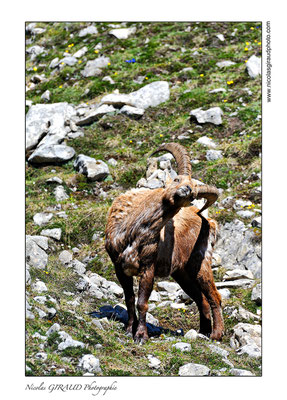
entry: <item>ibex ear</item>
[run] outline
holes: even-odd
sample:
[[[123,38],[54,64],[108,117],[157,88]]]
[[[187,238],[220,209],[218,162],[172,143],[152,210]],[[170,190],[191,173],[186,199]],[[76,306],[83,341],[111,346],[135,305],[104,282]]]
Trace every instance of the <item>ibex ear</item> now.
[[[173,180],[170,175],[167,169],[165,171],[165,186],[166,186],[170,185],[173,181]]]

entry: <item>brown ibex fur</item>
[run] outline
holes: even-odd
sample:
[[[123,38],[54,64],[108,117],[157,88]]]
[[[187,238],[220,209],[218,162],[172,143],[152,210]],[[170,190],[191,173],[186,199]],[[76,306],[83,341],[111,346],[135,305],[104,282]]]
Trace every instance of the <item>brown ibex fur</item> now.
[[[148,339],[146,324],[146,313],[148,309],[148,300],[152,290],[155,276],[164,277],[171,275],[188,295],[196,302],[200,315],[200,332],[217,340],[221,339],[224,327],[221,311],[221,297],[215,286],[211,266],[212,250],[216,237],[217,225],[214,220],[204,218],[200,213],[217,199],[218,193],[216,188],[205,185],[198,185],[191,178],[191,169],[189,156],[185,148],[178,144],[170,143],[160,147],[156,152],[164,150],[171,152],[174,156],[178,166],[178,177],[173,180],[169,177],[165,188],[161,188],[153,190],[143,188],[131,190],[115,199],[109,212],[106,230],[106,249],[114,263],[117,276],[123,288],[129,317],[127,328],[128,333],[133,335],[136,342],[143,343]],[[139,319],[137,319],[135,307],[135,295],[133,289],[133,276],[139,276],[138,309]],[[191,201],[199,198],[204,198],[208,200],[201,210],[191,205]],[[213,316],[213,328],[212,326],[210,308]]]

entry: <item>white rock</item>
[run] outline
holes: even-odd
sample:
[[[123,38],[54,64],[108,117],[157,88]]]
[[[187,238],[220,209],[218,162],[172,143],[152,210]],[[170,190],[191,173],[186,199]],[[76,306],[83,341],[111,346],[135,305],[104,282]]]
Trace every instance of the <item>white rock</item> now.
[[[236,210],[240,210],[240,209],[245,207],[253,205],[252,204],[252,202],[248,200],[237,199],[239,200],[236,200],[233,206],[234,209]]]
[[[248,60],[246,64],[247,71],[249,75],[252,78],[256,78],[260,73],[261,75],[261,58],[258,57],[254,55],[252,55]]]
[[[86,156],[82,154],[80,154],[77,158],[74,163],[74,168],[81,173],[85,175],[88,179],[92,181],[101,180],[108,176],[109,172],[109,169],[106,163],[101,160],[95,160],[94,158]]]
[[[156,81],[151,83],[144,86],[138,90],[129,94],[114,94],[116,93],[109,94],[103,97],[100,104],[109,104],[117,106],[122,106],[127,105],[142,109],[145,109],[149,107],[154,107],[168,100],[170,96],[169,86],[168,82],[164,81]]]
[[[29,158],[28,161],[33,164],[54,164],[66,162],[75,156],[75,151],[72,147],[58,144],[58,145],[53,144],[51,145],[42,145],[35,150]]]
[[[196,331],[197,330],[192,329],[190,330],[187,332],[185,332],[187,333],[183,336],[187,339],[191,341],[195,341],[196,340],[198,335]]]
[[[52,229],[45,229],[41,231],[41,235],[53,238],[60,241],[62,232],[61,228],[54,228]]]
[[[88,50],[88,49],[86,46],[82,48],[75,53],[74,54],[73,56],[77,58],[79,58],[83,57],[83,56]]]
[[[47,287],[45,283],[41,281],[36,281],[33,285],[32,287],[34,291],[39,292],[37,293],[41,293],[47,291],[48,291]]]
[[[60,325],[57,323],[55,323],[47,330],[46,335],[49,336],[53,333],[61,331],[60,330]]]
[[[236,280],[220,282],[216,282],[215,284],[217,288],[217,289],[230,288],[251,288],[254,283],[254,281],[249,279],[238,279]]]
[[[46,213],[42,212],[44,213],[38,213],[33,216],[33,220],[35,224],[41,226],[46,224],[52,219],[53,215],[52,213]]]
[[[186,352],[191,351],[191,345],[189,343],[179,342],[175,344],[171,347],[175,347],[173,348],[180,350],[182,352]]]
[[[254,279],[254,277],[251,271],[247,270],[237,269],[232,270],[226,271],[225,275],[223,277],[223,281],[227,281],[239,279]]]
[[[198,123],[212,123],[216,125],[218,125],[222,124],[222,120],[221,115],[222,117],[223,113],[220,107],[214,107],[205,111],[200,108],[192,110],[190,113],[191,117],[196,119]]]
[[[174,282],[162,281],[160,283],[159,281],[157,285],[159,289],[159,290],[163,290],[168,292],[169,293],[174,293],[181,288],[180,287],[177,283]]]
[[[98,358],[91,354],[86,354],[80,359],[78,364],[78,368],[84,371],[86,371],[92,373],[101,373],[102,371],[100,367],[100,362]]]
[[[89,125],[98,120],[106,114],[108,113],[115,112],[116,110],[113,106],[104,104],[100,106],[94,109],[93,109],[87,113],[75,123],[79,126]]]
[[[149,301],[157,302],[161,301],[161,298],[160,293],[154,290],[151,293],[150,298],[149,296]]]
[[[219,289],[219,292],[223,300],[224,299],[229,299],[231,294],[230,290],[226,288],[222,288],[224,289]]]
[[[83,348],[85,347],[84,343],[83,343],[79,341],[73,340],[72,338],[68,337],[65,341],[61,342],[58,346],[58,350],[62,351],[63,350],[69,347],[79,347]]]
[[[151,368],[158,369],[160,367],[161,361],[159,359],[152,355],[148,355],[147,357],[149,361],[148,367],[149,366]]]
[[[27,236],[26,239],[26,261],[28,265],[36,268],[43,269],[47,266],[48,260],[48,256],[44,250],[39,246],[33,238],[33,236]]]
[[[179,368],[179,376],[206,376],[210,375],[210,369],[204,365],[192,363],[188,363],[190,364],[186,364]]]
[[[80,36],[78,37],[83,37],[89,34],[95,34],[95,36],[98,32],[97,28],[93,25],[91,25],[85,28],[80,30],[78,35]]]
[[[199,138],[196,142],[203,145],[208,147],[211,148],[216,148],[216,145],[211,138],[208,138],[207,136],[203,136]]]
[[[226,67],[227,67],[231,66],[235,64],[236,63],[228,60],[226,61],[217,62],[216,65],[221,68]]]
[[[136,28],[134,27],[132,27],[130,28],[111,29],[113,30],[109,31],[109,34],[114,36],[118,39],[127,39],[130,35],[135,33],[136,32]]]
[[[208,150],[206,153],[206,157],[207,161],[215,161],[219,159],[222,159],[223,158],[222,153],[220,150]]]
[[[261,287],[261,283],[259,283],[253,288],[251,296],[251,300],[255,301],[257,305],[261,305],[262,303]]]
[[[68,264],[72,261],[73,255],[69,251],[65,250],[63,250],[59,255],[59,259],[62,264]]]
[[[216,36],[220,41],[224,41],[225,39],[223,34],[217,34]]]
[[[69,199],[69,197],[64,188],[62,185],[58,185],[54,190],[54,194],[57,202],[60,202]]]
[[[236,212],[241,218],[246,219],[252,218],[255,214],[253,211],[245,210],[241,210]]]
[[[36,354],[35,357],[37,359],[42,361],[46,361],[48,356],[47,354],[43,352],[40,352]]]
[[[124,114],[132,118],[136,119],[140,119],[143,115],[145,111],[144,109],[130,106],[129,105],[125,105],[120,109],[120,113]]]
[[[158,319],[157,319],[148,312],[147,312],[146,316],[146,320],[147,322],[156,326],[159,326],[159,322]]]
[[[208,345],[212,352],[219,354],[225,358],[229,355],[229,352],[228,351],[223,349],[218,346],[216,346],[212,344]]]
[[[214,89],[208,92],[210,93],[210,94],[222,92],[226,92],[226,89],[222,88],[216,88],[218,89]]]
[[[252,372],[247,370],[241,369],[231,368],[233,369],[230,369],[229,373],[231,374],[229,375],[238,376],[255,376]]]

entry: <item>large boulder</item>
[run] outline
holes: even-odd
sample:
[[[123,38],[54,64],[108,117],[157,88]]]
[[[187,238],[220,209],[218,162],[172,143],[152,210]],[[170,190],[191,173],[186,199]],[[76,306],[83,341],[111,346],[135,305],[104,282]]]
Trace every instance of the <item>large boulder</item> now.
[[[108,104],[113,105],[116,107],[121,108],[126,105],[132,106],[141,109],[145,109],[149,107],[154,107],[168,100],[170,95],[169,86],[168,82],[164,81],[157,81],[149,84],[143,87],[136,91],[129,94],[123,94],[115,93],[109,94],[105,96],[101,99],[101,104]]]
[[[45,104],[37,104],[31,106],[26,116],[26,149],[29,150],[35,148],[41,141],[41,144],[48,144],[48,139],[42,142],[43,136],[57,136],[57,140],[52,141],[54,145],[65,137],[66,132],[64,128],[66,120],[71,118],[76,112],[74,108],[66,102],[61,103]],[[49,144],[51,144],[51,138],[49,138]]]
[[[220,107],[214,107],[205,111],[200,108],[192,110],[190,113],[191,119],[195,119],[198,123],[211,123],[217,125],[223,124],[222,123],[222,117],[223,113]]]
[[[71,147],[64,145],[45,145],[37,148],[29,158],[28,161],[32,164],[58,164],[66,162],[73,158],[75,154],[75,150]]]

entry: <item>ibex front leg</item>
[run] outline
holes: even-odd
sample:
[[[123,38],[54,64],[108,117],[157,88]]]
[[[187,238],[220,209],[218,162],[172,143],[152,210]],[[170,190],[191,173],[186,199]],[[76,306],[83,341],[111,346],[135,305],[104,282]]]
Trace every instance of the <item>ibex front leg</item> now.
[[[136,333],[133,340],[137,343],[142,344],[148,340],[148,336],[146,322],[146,315],[148,308],[148,300],[152,291],[153,287],[154,277],[154,264],[151,267],[145,268],[141,275],[139,285],[138,301],[137,305],[139,316],[139,321]]]

